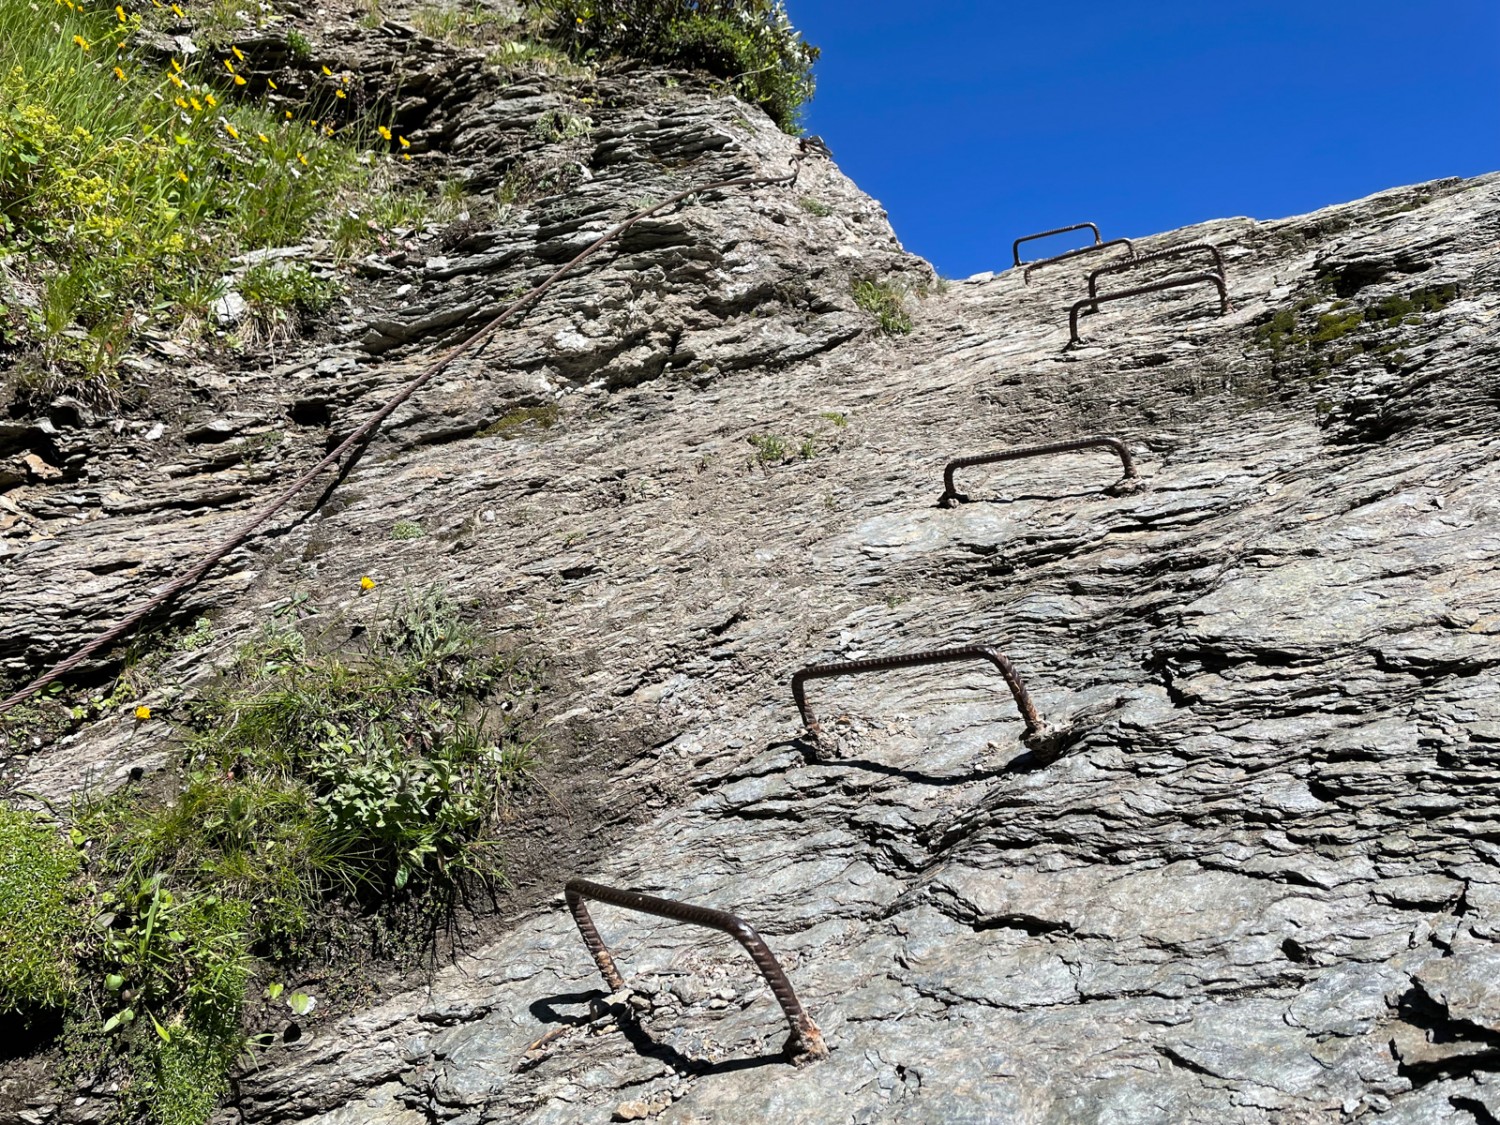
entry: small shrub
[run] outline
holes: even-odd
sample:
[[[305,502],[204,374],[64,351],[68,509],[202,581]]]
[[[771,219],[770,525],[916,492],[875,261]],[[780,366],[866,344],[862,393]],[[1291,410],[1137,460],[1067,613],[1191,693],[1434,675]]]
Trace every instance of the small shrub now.
[[[875,316],[883,332],[888,335],[904,335],[912,330],[912,322],[905,308],[903,293],[898,287],[888,282],[866,279],[854,282],[852,291],[856,304]]]
[[[827,217],[833,214],[834,210],[831,206],[813,197],[805,197],[799,198],[799,206],[806,212],[816,217]]]
[[[391,531],[391,538],[397,540],[409,540],[421,538],[426,534],[420,525],[413,521],[402,519],[395,522]]]
[[[253,335],[270,343],[298,336],[303,332],[307,318],[319,314],[330,306],[342,288],[335,280],[314,276],[308,268],[299,264],[264,262],[250,267],[239,280],[237,288],[249,308]]]
[[[551,34],[581,60],[594,56],[623,55],[706,71],[729,82],[742,97],[761,106],[784,131],[795,131],[799,110],[813,96],[814,80],[811,71],[820,50],[805,43],[789,21],[783,0],[527,0],[532,11],[550,19]]]

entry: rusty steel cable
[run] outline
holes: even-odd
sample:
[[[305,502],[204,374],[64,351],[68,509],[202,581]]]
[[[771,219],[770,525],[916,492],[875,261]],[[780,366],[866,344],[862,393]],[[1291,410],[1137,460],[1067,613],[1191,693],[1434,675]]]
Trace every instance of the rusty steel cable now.
[[[1108,448],[1118,455],[1122,463],[1124,476],[1113,488],[1120,491],[1132,490],[1141,480],[1128,447],[1120,440],[1112,437],[1095,435],[1072,440],[1018,447],[994,453],[957,458],[948,462],[944,469],[944,492],[938,503],[946,508],[954,503],[966,501],[967,497],[957,492],[953,476],[957,470],[975,466],[1050,454],[1076,451],[1099,447]]]
[[[793,674],[791,682],[792,693],[806,729],[817,738],[821,729],[806,700],[804,685],[807,680],[846,676],[871,672],[973,660],[986,660],[998,670],[1011,691],[1025,725],[1023,741],[1035,739],[1047,731],[1015,667],[1005,655],[989,645],[969,645],[960,647],[804,667]]]
[[[1135,255],[1132,241],[1127,238],[1119,238],[1072,250],[1049,258],[1038,260],[1028,264],[1023,272],[1023,282],[1028,284],[1033,271],[1045,267],[1114,247],[1124,245],[1131,256]]]
[[[1074,231],[1087,229],[1093,232],[1095,246],[1101,244],[1101,235],[1098,226],[1091,222],[1085,222],[1023,236],[1015,240],[1013,244],[1013,252],[1014,264],[1017,268],[1023,265],[1020,255],[1020,248],[1023,243]]]
[[[1220,299],[1220,315],[1226,315],[1230,310],[1227,288],[1223,279],[1215,273],[1203,272],[1172,277],[1152,283],[1083,299],[1072,306],[1069,316],[1070,345],[1082,342],[1078,334],[1078,321],[1080,313],[1085,309],[1097,310],[1099,304],[1110,301],[1197,284],[1212,284],[1217,288]]]
[[[800,153],[791,157],[792,171],[780,176],[742,176],[690,188],[629,216],[506,307],[468,338],[450,349],[422,371],[356,429],[342,443],[284,489],[278,496],[189,568],[111,628],[17,692],[0,701],[1,713],[31,698],[105,648],[128,635],[141,622],[199,580],[333,464],[372,434],[399,406],[459,358],[487,341],[521,310],[541,297],[567,274],[607,244],[620,237],[636,223],[693,196],[731,188],[795,184],[803,157]]]
[[[627,987],[583,900],[592,899],[630,910],[715,929],[730,935],[747,951],[761,973],[784,1014],[791,1032],[785,1050],[797,1061],[827,1057],[828,1051],[820,1030],[802,1006],[784,970],[760,935],[739,917],[724,911],[660,898],[574,878],[566,883],[563,895],[588,950],[612,991],[618,992]]]
[[[1168,248],[1139,254],[1126,259],[1108,264],[1091,271],[1088,277],[1088,294],[1091,300],[1097,299],[1097,284],[1099,276],[1120,272],[1141,265],[1196,253],[1205,252],[1212,258],[1214,271],[1227,282],[1227,277],[1222,256],[1217,246],[1204,242],[1191,242]]]

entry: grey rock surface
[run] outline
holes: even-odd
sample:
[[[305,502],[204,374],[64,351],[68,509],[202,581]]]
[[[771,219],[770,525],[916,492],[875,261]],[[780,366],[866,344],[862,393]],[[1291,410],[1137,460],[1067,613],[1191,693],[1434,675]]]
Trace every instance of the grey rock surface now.
[[[1225,250],[1233,311],[1187,289],[1105,306],[1065,348],[1089,257],[1037,273],[1029,286],[1018,271],[935,285],[929,267],[903,253],[878,205],[820,158],[794,186],[702,197],[635,234],[405,406],[347,476],[317,506],[303,501],[179,605],[182,618],[214,609],[221,650],[173,658],[185,691],[293,588],[350,603],[361,575],[390,588],[439,581],[483,600],[486,627],[513,633],[565,670],[546,706],[555,728],[621,765],[590,782],[616,818],[579,820],[588,870],[556,872],[556,895],[420,986],[365,1010],[331,1014],[240,1079],[227,1122],[1484,1122],[1500,1116],[1500,175],[1403,189],[1274,223],[1230,218],[1139,240],[1144,249],[1211,240]],[[377,284],[414,287],[370,312],[339,344],[237,377],[165,419],[165,438],[74,416],[0,429],[0,466],[24,448],[68,472],[3,485],[0,662],[12,676],[44,668],[186,564],[393,392],[428,358],[627,213],[631,202],[742,171],[776,174],[795,141],[735,101],[666,86],[647,72],[602,79],[601,109],[585,142],[572,142],[589,176],[438,251],[405,256]],[[660,919],[595,908],[637,1000],[592,1019],[590,1002],[604,995],[559,892],[576,875],[740,913],[771,943],[833,1050],[803,1068],[779,1054],[786,1029],[753,965],[729,938]],[[1021,721],[995,673],[982,664],[815,682],[808,688],[826,730],[818,745],[802,738],[786,682],[805,664],[973,643],[994,643],[1016,663],[1047,721],[1072,729],[1060,758],[1042,766],[1021,747]],[[168,732],[119,717],[9,766],[17,786],[55,796],[153,760]],[[496,91],[440,140],[485,177],[536,136],[535,121],[565,96],[545,83]],[[1105,451],[965,470],[970,502],[940,509],[947,458],[1086,433],[1116,434],[1131,444],[1148,487],[1107,495],[1119,468]],[[908,286],[915,331],[883,337],[850,295],[865,277]],[[518,408],[555,405],[556,425],[503,424]],[[758,457],[752,439],[779,436],[789,459]],[[1413,294],[1440,293],[1422,310],[1385,313]],[[400,517],[420,523],[423,539],[392,541]],[[1364,317],[1343,335],[1316,341],[1339,318]]]

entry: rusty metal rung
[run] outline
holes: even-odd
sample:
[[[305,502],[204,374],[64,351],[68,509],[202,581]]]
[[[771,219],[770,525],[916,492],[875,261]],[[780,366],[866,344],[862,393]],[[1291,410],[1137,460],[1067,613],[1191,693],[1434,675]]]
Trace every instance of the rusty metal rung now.
[[[765,979],[787,1020],[791,1032],[785,1048],[795,1061],[827,1057],[828,1051],[819,1029],[800,1003],[786,974],[764,941],[754,929],[737,916],[724,911],[655,897],[574,878],[565,884],[565,900],[586,946],[612,991],[623,990],[625,983],[583,900],[593,899],[626,909],[719,930],[730,935],[746,949]]]
[[[1218,247],[1213,244],[1204,242],[1191,242],[1160,250],[1134,255],[1121,261],[1111,263],[1093,270],[1088,277],[1088,293],[1091,300],[1097,299],[1097,283],[1100,276],[1119,272],[1152,262],[1166,260],[1195,253],[1205,252],[1212,258],[1215,270],[1221,279],[1227,280],[1223,259]]]
[[[1083,299],[1072,306],[1069,316],[1070,344],[1082,343],[1078,333],[1078,320],[1081,311],[1087,308],[1096,310],[1101,303],[1196,284],[1212,284],[1218,289],[1220,300],[1220,315],[1226,315],[1230,310],[1226,284],[1223,279],[1214,273],[1203,272],[1177,276],[1149,284]]]
[[[954,475],[957,470],[975,466],[1048,454],[1069,452],[1099,447],[1110,449],[1118,455],[1122,463],[1124,474],[1122,483],[1138,481],[1139,476],[1128,447],[1118,439],[1106,436],[1091,436],[1067,441],[1018,447],[994,453],[957,458],[947,463],[944,469],[944,492],[938,503],[947,507],[950,502],[966,499],[956,491]]]
[[[1088,229],[1093,233],[1095,245],[1101,244],[1101,235],[1097,225],[1091,222],[1084,222],[1040,232],[1020,237],[1013,242],[1013,252],[1014,264],[1017,268],[1023,265],[1020,255],[1020,248],[1023,243],[1077,230]]]
[[[1050,258],[1042,259],[1028,264],[1023,272],[1023,282],[1028,284],[1032,272],[1037,269],[1069,260],[1084,255],[1093,253],[1121,245],[1125,246],[1131,256],[1135,255],[1131,239],[1120,238],[1068,251]]]

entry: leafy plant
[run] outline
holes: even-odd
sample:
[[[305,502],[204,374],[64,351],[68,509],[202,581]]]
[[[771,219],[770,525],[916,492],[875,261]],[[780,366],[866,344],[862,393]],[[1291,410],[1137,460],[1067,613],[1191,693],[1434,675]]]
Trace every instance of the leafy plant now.
[[[533,686],[524,663],[483,650],[480,635],[440,589],[404,596],[364,629],[365,644],[349,651],[323,644],[336,621],[324,622],[304,597],[284,606],[320,630],[309,634],[274,616],[217,690],[189,711],[198,733],[183,749],[181,785],[163,800],[137,788],[76,804],[67,836],[28,813],[0,808],[0,1013],[28,1020],[60,1008],[66,1012],[65,1053],[120,1084],[121,1119],[202,1125],[227,1087],[228,1067],[246,1041],[242,1024],[246,987],[257,958],[289,965],[329,935],[338,917],[456,891],[461,881],[501,877],[496,838],[510,795],[526,784],[535,766],[533,748],[507,716],[492,733],[487,704],[503,699],[502,715]],[[295,991],[284,1002],[299,1017],[312,1013],[317,999]]]
[[[391,538],[398,540],[409,540],[423,537],[425,533],[420,525],[413,521],[405,519],[395,521],[391,531]]]
[[[551,34],[581,60],[595,56],[624,55],[703,70],[729,82],[742,97],[761,106],[784,131],[795,131],[799,110],[814,94],[812,67],[821,52],[805,42],[789,21],[783,0],[527,0],[532,11],[550,19]]]

